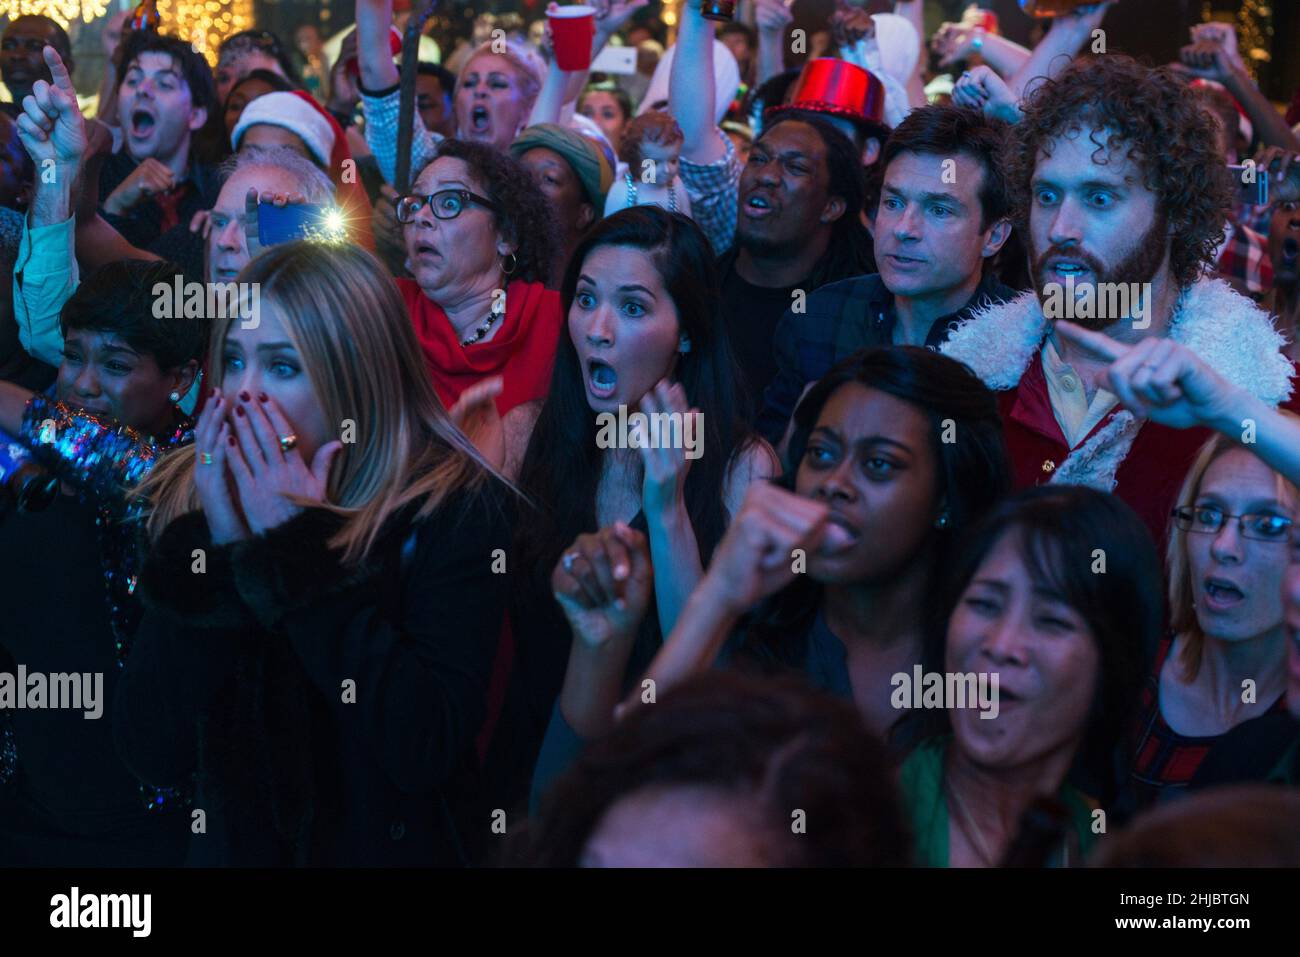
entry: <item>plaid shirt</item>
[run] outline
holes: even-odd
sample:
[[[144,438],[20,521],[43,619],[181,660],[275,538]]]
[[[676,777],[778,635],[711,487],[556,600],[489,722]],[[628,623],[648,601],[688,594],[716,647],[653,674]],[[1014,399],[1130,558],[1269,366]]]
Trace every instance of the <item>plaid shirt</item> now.
[[[1167,637],[1162,640],[1152,672],[1146,678],[1141,697],[1140,716],[1136,729],[1134,759],[1131,773],[1134,791],[1140,808],[1182,792],[1187,788],[1213,746],[1222,739],[1223,735],[1191,737],[1182,735],[1169,726],[1162,715],[1159,704],[1159,685],[1162,668],[1172,646],[1172,637]],[[1285,694],[1269,710],[1269,714],[1286,710]],[[1249,720],[1236,727],[1243,727]]]
[[[1219,251],[1216,267],[1219,274],[1241,281],[1249,293],[1256,296],[1262,295],[1272,288],[1274,271],[1267,247],[1267,238],[1240,222],[1229,221],[1225,228],[1227,236]]]
[[[795,407],[806,386],[826,374],[838,361],[864,348],[892,345],[897,317],[892,296],[878,273],[834,282],[820,288],[808,296],[801,315],[788,308],[777,327],[774,341],[777,375],[765,391],[763,406],[757,422],[758,432],[775,444],[781,440]],[[962,310],[934,321],[927,336],[926,347],[937,350],[955,326],[969,318],[975,308],[1012,299],[1017,293],[991,276],[986,275]]]
[[[387,90],[372,93],[360,89],[365,120],[364,135],[385,181],[391,184],[395,182],[395,176],[400,100],[400,86],[394,86]],[[413,176],[435,157],[437,148],[443,137],[426,129],[416,111],[413,117],[413,129],[411,171]]]
[[[738,211],[738,191],[741,166],[730,138],[718,127],[715,132],[725,147],[724,156],[709,164],[696,164],[683,159],[679,165],[679,175],[690,197],[692,217],[708,237],[716,255],[721,255],[731,247],[735,235]]]
[[[1231,221],[1245,226],[1264,237],[1269,234],[1273,207],[1273,203],[1261,205],[1238,205],[1235,209],[1235,216],[1231,216]]]

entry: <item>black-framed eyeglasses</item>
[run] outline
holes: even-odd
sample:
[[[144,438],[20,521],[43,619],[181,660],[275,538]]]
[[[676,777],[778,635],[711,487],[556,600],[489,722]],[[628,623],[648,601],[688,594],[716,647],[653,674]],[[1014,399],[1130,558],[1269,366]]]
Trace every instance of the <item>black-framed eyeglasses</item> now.
[[[473,203],[493,211],[497,210],[498,206],[490,200],[464,189],[447,189],[425,196],[409,195],[401,197],[397,202],[396,211],[398,222],[405,224],[414,222],[417,213],[427,204],[435,217],[441,220],[451,220],[457,218],[469,203]]]
[[[1290,541],[1294,526],[1293,519],[1267,512],[1232,515],[1212,506],[1180,506],[1171,511],[1178,529],[1189,532],[1213,534],[1221,530],[1228,519],[1237,519],[1239,533],[1246,538],[1263,542],[1286,543]]]

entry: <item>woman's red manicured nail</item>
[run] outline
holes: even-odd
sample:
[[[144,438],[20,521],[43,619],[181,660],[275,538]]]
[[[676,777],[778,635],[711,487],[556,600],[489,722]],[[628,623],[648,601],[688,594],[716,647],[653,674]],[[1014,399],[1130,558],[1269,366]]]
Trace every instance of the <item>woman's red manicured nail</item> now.
[[[258,401],[264,403],[268,401],[268,396],[263,392],[258,392]]]
[[[242,391],[239,393],[239,397],[242,401],[246,402],[250,401],[250,394],[246,391]]]
[[[245,414],[244,410],[242,406],[236,406],[236,412],[238,416],[243,417]]]
[[[228,444],[232,447],[236,445],[236,438],[231,434],[228,438]]]

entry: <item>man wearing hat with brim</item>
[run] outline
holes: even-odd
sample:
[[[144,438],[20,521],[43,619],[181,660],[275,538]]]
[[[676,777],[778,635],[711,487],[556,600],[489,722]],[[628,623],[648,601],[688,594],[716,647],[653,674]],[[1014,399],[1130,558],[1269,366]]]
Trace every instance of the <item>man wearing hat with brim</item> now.
[[[539,190],[545,195],[561,233],[562,249],[555,266],[557,278],[583,233],[601,216],[608,191],[613,181],[613,168],[596,142],[578,132],[556,124],[542,123],[529,126],[511,144],[510,151],[532,174]]]

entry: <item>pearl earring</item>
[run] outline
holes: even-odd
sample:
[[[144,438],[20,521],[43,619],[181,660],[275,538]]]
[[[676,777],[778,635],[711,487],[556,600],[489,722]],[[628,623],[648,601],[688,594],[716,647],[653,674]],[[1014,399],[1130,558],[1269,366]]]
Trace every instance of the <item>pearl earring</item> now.
[[[173,391],[169,394],[169,398],[172,403],[178,403],[180,400],[180,395],[177,391]]]

